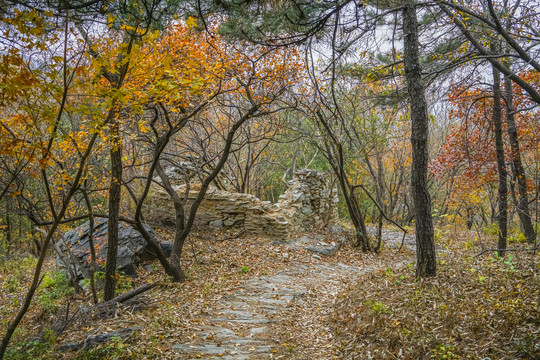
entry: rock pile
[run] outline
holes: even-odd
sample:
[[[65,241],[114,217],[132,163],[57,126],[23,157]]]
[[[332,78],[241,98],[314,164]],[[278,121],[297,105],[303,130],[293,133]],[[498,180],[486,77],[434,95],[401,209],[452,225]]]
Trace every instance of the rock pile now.
[[[329,173],[311,170],[303,170],[295,173],[294,179],[288,183],[288,188],[285,194],[281,195],[278,204],[277,202],[278,211],[284,214],[289,224],[289,233],[294,234],[300,233],[304,230],[321,227],[337,222],[338,218],[337,206],[338,202],[338,191],[334,179]]]
[[[277,204],[273,204],[268,201],[262,201],[253,195],[228,192],[211,187],[199,207],[197,215],[197,220],[200,224],[218,227],[245,229],[247,232],[285,239],[309,229],[324,227],[336,221],[338,217],[337,211],[338,193],[332,176],[325,172],[310,170],[303,170],[296,173],[294,179],[289,182],[287,191],[281,196]],[[149,203],[155,220],[169,219],[174,221],[174,210],[172,202],[164,190],[156,188],[149,199]],[[189,192],[187,207],[191,206],[193,200],[198,195],[198,190],[193,185]],[[185,194],[185,185],[177,185],[176,189],[179,194]]]

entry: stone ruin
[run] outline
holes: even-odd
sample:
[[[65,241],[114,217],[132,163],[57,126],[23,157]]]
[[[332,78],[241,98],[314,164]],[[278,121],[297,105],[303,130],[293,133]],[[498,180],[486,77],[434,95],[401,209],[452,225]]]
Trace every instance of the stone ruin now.
[[[259,234],[274,238],[287,239],[308,230],[325,227],[337,221],[338,217],[337,209],[338,193],[334,179],[329,173],[312,170],[302,170],[295,173],[294,178],[287,183],[288,187],[277,203],[273,204],[269,201],[263,201],[252,195],[225,191],[210,187],[199,207],[196,220],[198,224],[235,229],[241,229],[254,234]],[[167,193],[157,185],[149,199],[149,207],[153,220],[162,221],[167,218],[174,222],[174,206]],[[192,185],[188,198],[188,209],[198,193],[198,187]],[[185,184],[175,186],[176,191],[180,194],[185,194]]]

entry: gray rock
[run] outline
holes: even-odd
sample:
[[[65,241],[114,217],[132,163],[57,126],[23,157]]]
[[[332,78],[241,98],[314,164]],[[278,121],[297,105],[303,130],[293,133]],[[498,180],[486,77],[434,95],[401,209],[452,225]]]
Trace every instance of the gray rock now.
[[[176,344],[171,347],[182,352],[194,353],[213,354],[211,355],[224,354],[227,349],[221,346],[213,345],[209,344],[201,345],[192,345]]]
[[[255,328],[251,328],[249,331],[249,336],[252,337],[256,335],[258,335],[266,333],[268,330],[268,328],[266,327],[257,327]]]
[[[218,228],[223,226],[223,221],[221,220],[213,220],[215,221],[210,221],[209,224],[211,226],[216,227]]]
[[[303,206],[301,212],[306,215],[308,216],[312,214],[313,211],[312,210],[311,206]]]
[[[136,275],[135,267],[142,261],[155,259],[156,256],[150,248],[142,236],[137,230],[130,226],[120,222],[119,227],[119,237],[117,265],[118,269],[130,275]],[[82,225],[69,231],[65,234],[63,239],[57,242],[58,246],[65,255],[73,254],[77,261],[77,277],[80,279],[89,273],[91,259],[89,240],[89,221]],[[96,218],[94,227],[93,236],[94,246],[96,250],[96,259],[100,262],[105,261],[108,247],[108,219],[104,218]],[[159,241],[152,229],[145,225],[145,229],[159,242],[166,256],[169,256],[172,251],[173,243],[166,241]],[[56,258],[56,265],[61,269],[65,270],[65,266],[58,256]]]
[[[226,328],[217,327],[213,327],[206,330],[204,330],[201,334],[202,336],[206,338],[237,338],[237,337],[234,331],[230,329]]]
[[[335,255],[341,246],[341,243],[338,243],[333,246],[329,245],[328,246],[322,245],[310,245],[304,248],[307,250],[314,253],[322,255],[329,256]]]

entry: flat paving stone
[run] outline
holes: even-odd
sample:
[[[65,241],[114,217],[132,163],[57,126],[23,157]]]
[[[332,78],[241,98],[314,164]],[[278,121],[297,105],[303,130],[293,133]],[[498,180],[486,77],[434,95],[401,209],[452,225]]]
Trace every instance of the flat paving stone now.
[[[225,353],[228,349],[224,347],[211,344],[198,345],[194,345],[174,344],[172,348],[179,351],[200,354],[211,354],[216,355]]]
[[[256,327],[258,328],[253,328],[249,330],[249,336],[252,337],[256,335],[258,335],[266,333],[268,331],[268,327]]]
[[[267,319],[246,318],[245,319],[239,318],[241,319],[235,318],[237,319],[223,318],[213,318],[209,320],[212,322],[229,322],[243,324],[266,324],[274,322],[274,321]]]
[[[227,328],[219,327],[212,327],[201,332],[202,337],[214,337],[223,338],[236,337],[236,333],[232,330]]]
[[[274,324],[286,319],[294,302],[301,302],[304,295],[320,292],[334,293],[346,283],[358,278],[362,274],[375,269],[358,267],[341,263],[328,262],[325,258],[318,257],[319,260],[311,263],[295,264],[292,260],[288,269],[271,275],[264,275],[245,281],[240,289],[229,295],[223,297],[215,302],[219,307],[205,318],[205,322],[210,322],[202,330],[197,338],[187,339],[186,343],[173,345],[172,348],[192,358],[213,358],[237,360],[274,359],[277,355],[273,352],[279,348],[273,337]],[[319,242],[318,246],[328,246],[322,243],[322,239],[313,239],[303,237],[291,242],[275,242],[275,251],[291,253],[295,245],[299,249]],[[393,246],[400,245],[402,236],[396,232],[383,232],[383,240]],[[412,239],[406,238],[406,244]],[[200,344],[201,340],[207,343]]]
[[[252,312],[245,311],[239,310],[226,309],[222,309],[217,312],[218,314],[223,315],[230,316],[234,316],[238,317],[245,318],[257,317],[258,315]]]
[[[287,306],[287,305],[293,297],[289,297],[283,296],[280,298],[271,298],[267,296],[266,297],[261,295],[255,297],[241,296],[237,296],[238,299],[251,302],[254,303],[260,303],[276,305]]]

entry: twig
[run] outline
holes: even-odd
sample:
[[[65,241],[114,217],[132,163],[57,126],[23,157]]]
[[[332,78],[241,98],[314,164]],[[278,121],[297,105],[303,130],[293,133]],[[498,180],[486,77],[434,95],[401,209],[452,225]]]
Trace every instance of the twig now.
[[[225,238],[216,240],[221,242],[223,241],[232,240],[237,238],[244,234],[246,231],[245,229],[240,231],[236,234],[234,236]]]
[[[399,246],[398,252],[401,251],[404,244],[405,238],[407,233],[405,232],[404,231],[403,235],[400,247]]]
[[[101,303],[87,309],[80,311],[79,310],[68,319],[54,325],[52,329],[57,329],[56,334],[57,336],[64,332],[72,322],[76,319],[84,316],[90,314],[96,310],[101,312],[115,306],[117,304],[122,303],[147,291],[159,285],[159,283],[149,283],[143,285],[128,292],[118,296],[106,302]]]
[[[405,238],[408,232],[408,231],[386,215],[381,207],[377,202],[362,184],[356,184],[358,185],[353,185],[353,187],[360,187],[368,196],[376,206],[379,210],[381,215],[388,221],[395,225],[400,229],[404,232],[402,240],[400,247],[398,251],[401,251],[402,247],[403,247]]]

